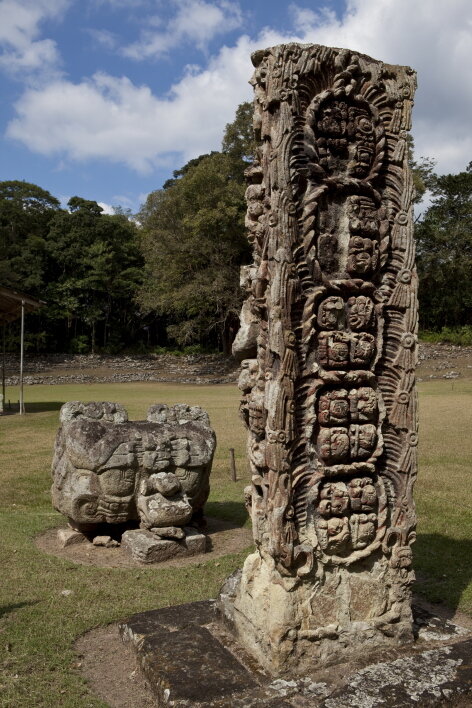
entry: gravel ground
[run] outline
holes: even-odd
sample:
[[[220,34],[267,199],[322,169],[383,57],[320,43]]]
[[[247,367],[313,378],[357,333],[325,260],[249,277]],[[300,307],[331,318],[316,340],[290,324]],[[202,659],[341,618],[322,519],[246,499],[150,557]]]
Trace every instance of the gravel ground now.
[[[185,356],[163,355],[121,356],[83,355],[70,356],[57,354],[47,355],[36,355],[28,354],[25,360],[25,383],[29,385],[41,384],[88,383],[103,383],[141,381],[195,384],[219,384],[236,382],[240,365],[233,359],[225,357],[221,354],[209,355],[191,355]],[[417,374],[419,381],[438,379],[472,378],[472,347],[463,347],[447,344],[433,344],[421,342],[419,346],[419,363]],[[7,386],[18,385],[19,357],[8,355],[6,360]]]
[[[56,354],[38,356],[30,355],[25,358],[25,384],[103,383],[141,381],[200,384],[216,384],[236,382],[239,366],[235,360],[218,354],[212,355],[192,355],[184,356],[166,355],[126,356],[116,357],[97,355],[83,355],[69,356]],[[7,386],[17,385],[19,380],[17,372],[19,368],[18,357],[8,356],[6,364],[7,377],[6,382]]]

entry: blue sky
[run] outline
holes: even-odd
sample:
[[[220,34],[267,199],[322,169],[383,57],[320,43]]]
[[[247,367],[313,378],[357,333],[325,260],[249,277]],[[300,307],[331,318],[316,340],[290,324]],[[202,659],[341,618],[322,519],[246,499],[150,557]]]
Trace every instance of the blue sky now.
[[[287,41],[300,41],[348,47],[391,63],[409,64],[418,71],[419,85],[414,116],[414,132],[417,154],[435,158],[440,173],[465,169],[472,156],[472,0],[251,0],[30,0],[0,0],[0,180],[21,179],[36,183],[64,201],[74,194],[100,202],[108,209],[114,204],[136,210],[149,192],[160,187],[173,171],[191,158],[219,147],[226,122],[232,121],[237,104],[250,98],[251,50]]]

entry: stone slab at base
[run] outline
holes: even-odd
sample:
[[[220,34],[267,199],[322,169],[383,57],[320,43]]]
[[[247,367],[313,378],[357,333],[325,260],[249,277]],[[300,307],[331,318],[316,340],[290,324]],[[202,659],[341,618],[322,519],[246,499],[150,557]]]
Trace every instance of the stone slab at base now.
[[[57,537],[59,545],[62,548],[73,545],[85,543],[89,543],[88,539],[80,532],[70,528],[60,528],[57,532]]]
[[[125,531],[122,536],[121,544],[124,551],[128,553],[134,560],[148,564],[161,562],[177,556],[190,556],[206,552],[207,542],[207,537],[194,529],[189,527],[184,527],[185,538],[181,540],[163,539],[150,531],[138,529]]]
[[[415,612],[417,641],[406,648],[379,652],[373,660],[364,656],[355,662],[330,667],[293,680],[274,679],[250,658],[220,622],[214,602],[210,600],[140,613],[121,623],[120,630],[122,638],[133,646],[143,673],[156,699],[156,706],[230,708],[286,708],[293,706],[320,708],[386,708],[449,706],[472,706],[472,632],[421,610]]]

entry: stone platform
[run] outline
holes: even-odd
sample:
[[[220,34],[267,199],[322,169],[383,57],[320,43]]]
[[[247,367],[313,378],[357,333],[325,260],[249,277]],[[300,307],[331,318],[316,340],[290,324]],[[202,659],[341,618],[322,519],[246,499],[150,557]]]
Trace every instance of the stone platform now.
[[[276,679],[263,671],[224,628],[218,617],[215,602],[210,600],[182,605],[138,614],[120,624],[120,632],[124,642],[130,642],[137,654],[139,664],[159,706],[185,706],[221,708],[254,708],[261,706],[284,708],[295,706],[326,708],[393,708],[445,706],[464,707],[472,705],[472,631],[446,620],[436,617],[421,607],[415,607],[415,643],[399,650],[379,652],[374,657],[363,656],[347,664],[332,666],[295,680]]]

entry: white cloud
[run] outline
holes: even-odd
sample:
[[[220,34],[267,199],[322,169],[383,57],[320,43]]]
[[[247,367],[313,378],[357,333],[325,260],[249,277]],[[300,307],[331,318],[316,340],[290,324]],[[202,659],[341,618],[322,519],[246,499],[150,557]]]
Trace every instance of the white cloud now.
[[[209,41],[217,35],[226,33],[239,27],[242,22],[242,14],[238,3],[221,0],[217,2],[207,2],[203,0],[172,0],[177,8],[177,12],[164,27],[159,15],[147,19],[147,25],[153,25],[159,29],[147,29],[143,31],[140,40],[123,48],[122,53],[127,57],[138,60],[160,57],[181,43],[192,43],[200,49],[205,49]]]
[[[472,112],[472,85],[467,72],[472,63],[472,3],[468,0],[435,0],[433,11],[430,0],[350,0],[342,19],[327,11],[316,14],[294,4],[290,10],[297,30],[281,32],[269,27],[254,38],[243,36],[231,47],[223,46],[204,68],[193,67],[162,97],[154,95],[149,87],[134,85],[127,77],[117,78],[101,72],[79,83],[58,80],[41,89],[30,87],[16,104],[17,116],[8,127],[9,137],[19,140],[33,151],[70,160],[100,159],[124,164],[142,173],[167,162],[170,168],[202,153],[219,147],[225,124],[233,119],[236,105],[252,96],[247,82],[252,72],[250,53],[255,49],[287,41],[299,41],[349,47],[391,63],[408,64],[418,70],[419,82],[415,113],[416,153],[438,159],[439,171],[457,171],[463,169],[472,155],[470,119]],[[194,33],[194,41],[204,41],[204,30]]]
[[[106,215],[114,215],[115,213],[113,206],[104,202],[97,202],[98,204],[102,209],[102,213]]]
[[[87,32],[95,42],[103,47],[108,50],[114,50],[118,43],[118,39],[117,35],[112,32],[108,30],[104,29],[88,28]]]
[[[41,23],[46,20],[60,17],[69,4],[70,0],[0,0],[0,68],[14,75],[25,74],[30,76],[38,73],[49,76],[57,72],[57,67],[61,61],[56,44],[52,39],[40,39]]]
[[[233,119],[236,106],[252,94],[246,80],[251,72],[249,56],[253,46],[245,36],[238,43],[239,51],[224,49],[204,72],[187,74],[171,91],[169,97],[157,98],[147,86],[136,86],[128,79],[97,73],[91,79],[77,84],[64,80],[57,81],[44,88],[29,88],[16,104],[18,117],[9,123],[7,136],[23,142],[32,151],[51,156],[56,155],[74,160],[101,159],[124,164],[140,172],[148,172],[157,165],[170,164],[170,154],[179,153],[178,162],[219,147],[224,125]]]
[[[292,21],[293,29],[297,32],[304,34],[309,30],[313,30],[317,26],[323,23],[331,23],[335,24],[337,22],[335,12],[326,7],[322,7],[315,11],[311,9],[302,7],[294,3],[288,7]]]

